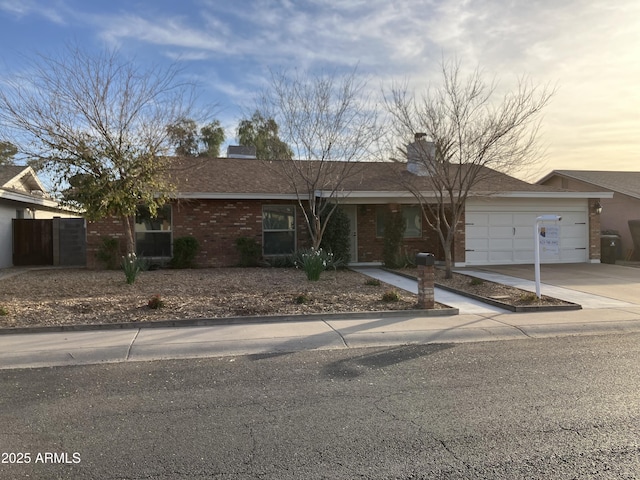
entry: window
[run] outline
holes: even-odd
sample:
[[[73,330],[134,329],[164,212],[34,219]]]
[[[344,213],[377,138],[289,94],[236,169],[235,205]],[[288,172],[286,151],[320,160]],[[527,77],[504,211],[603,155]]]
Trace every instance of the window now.
[[[287,255],[295,252],[295,206],[264,205],[262,214],[263,234],[263,253],[265,256],[270,255]]]
[[[422,238],[422,212],[420,206],[403,206],[401,211],[405,222],[404,238]],[[389,211],[387,207],[379,207],[376,212],[376,236],[380,238],[384,237],[384,227],[385,219]]]
[[[152,217],[148,208],[143,206],[138,208],[136,215],[135,224],[136,252],[138,256],[149,257],[171,257],[171,243],[172,239],[171,224],[171,206],[166,205],[156,212],[156,216]]]

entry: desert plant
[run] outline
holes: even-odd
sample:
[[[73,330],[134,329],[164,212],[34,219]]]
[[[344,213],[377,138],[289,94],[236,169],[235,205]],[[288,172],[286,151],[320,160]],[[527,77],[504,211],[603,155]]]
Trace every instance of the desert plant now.
[[[474,278],[471,279],[469,283],[473,286],[479,286],[484,284],[484,282],[482,279],[474,277]]]
[[[525,293],[520,296],[520,302],[524,304],[532,304],[537,302],[538,300],[538,296],[534,293]]]
[[[380,286],[381,284],[380,280],[373,278],[369,279],[368,278],[365,282],[365,285],[370,286]]]
[[[126,284],[134,284],[138,275],[141,270],[139,261],[135,253],[130,253],[122,257],[122,267],[124,271],[126,279]]]
[[[400,211],[393,212],[389,211],[385,216],[384,230],[383,261],[385,266],[389,268],[398,268],[403,267],[403,260],[400,249],[404,235],[405,227],[406,227],[404,217]]]
[[[326,223],[325,231],[322,237],[321,248],[327,251],[332,252],[335,258],[340,260],[342,266],[346,266],[349,262],[351,257],[350,246],[351,248],[351,230],[349,218],[342,208],[337,207],[332,214]]]
[[[387,303],[400,301],[399,300],[400,298],[398,293],[394,290],[387,290],[382,296],[382,301]]]
[[[195,258],[199,249],[199,244],[196,238],[191,236],[187,236],[174,239],[173,250],[173,256],[170,262],[170,267],[179,269],[188,268],[193,268],[195,264],[194,263]]]
[[[301,250],[296,253],[294,263],[297,268],[302,268],[305,272],[309,281],[318,281],[322,272],[329,268],[335,268],[339,263],[334,260],[334,255],[330,252],[326,252],[321,248],[317,250],[312,248]]]
[[[120,247],[120,243],[118,239],[113,237],[102,237],[100,246],[98,248],[96,255],[97,259],[104,264],[105,268],[111,270],[116,270],[118,266],[118,259]]]
[[[241,237],[236,240],[235,245],[240,254],[240,267],[254,267],[258,265],[261,253],[261,247],[254,238],[246,237]]]
[[[147,304],[150,309],[160,309],[160,308],[164,307],[164,303],[160,296],[161,295],[156,294],[150,298]]]

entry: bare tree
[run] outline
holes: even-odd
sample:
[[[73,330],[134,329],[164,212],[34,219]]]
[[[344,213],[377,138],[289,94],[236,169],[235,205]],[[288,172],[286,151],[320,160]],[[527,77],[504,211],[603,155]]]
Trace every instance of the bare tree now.
[[[377,124],[377,114],[365,92],[366,83],[358,80],[355,71],[343,76],[335,74],[305,75],[298,72],[292,74],[272,72],[270,86],[263,94],[256,114],[275,121],[279,127],[279,138],[293,151],[293,158],[270,163],[277,168],[294,191],[305,217],[313,248],[319,248],[326,227],[339,202],[345,184],[362,166],[361,161],[368,159],[372,146],[378,138],[380,130]]]
[[[132,61],[121,58],[117,51],[106,51],[94,56],[76,47],[69,48],[58,57],[37,56],[28,72],[9,80],[0,91],[0,122],[13,133],[12,140],[21,152],[50,172],[57,188],[65,195],[66,200],[83,208],[88,219],[97,219],[111,215],[122,218],[128,252],[135,252],[133,225],[136,208],[141,204],[147,205],[153,215],[166,199],[163,195],[171,190],[166,171],[171,144],[167,141],[167,126],[188,115],[192,86],[179,81],[179,70],[174,64],[167,69],[155,67],[142,69]]]
[[[442,84],[429,88],[418,96],[410,94],[405,86],[392,88],[386,99],[386,107],[391,116],[391,133],[396,141],[401,141],[403,145],[393,147],[398,154],[392,156],[393,160],[408,163],[409,174],[398,176],[400,183],[414,195],[422,209],[424,219],[437,234],[444,250],[447,279],[452,275],[452,246],[456,229],[463,215],[467,198],[476,186],[482,183],[484,188],[499,176],[496,171],[507,173],[527,165],[536,153],[536,140],[539,127],[539,115],[555,92],[548,87],[533,86],[521,79],[516,90],[495,101],[496,83],[485,83],[479,68],[464,79],[460,72],[460,63],[442,63]],[[500,185],[493,185],[489,190],[498,190]]]

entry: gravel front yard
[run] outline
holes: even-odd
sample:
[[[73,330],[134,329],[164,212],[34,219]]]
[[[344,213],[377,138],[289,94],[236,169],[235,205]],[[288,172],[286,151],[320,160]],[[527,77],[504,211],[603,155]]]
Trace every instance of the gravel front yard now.
[[[0,279],[0,328],[32,326],[85,324],[262,315],[399,310],[415,308],[417,296],[397,289],[400,299],[396,302],[385,302],[381,300],[384,293],[394,288],[383,283],[379,286],[365,285],[367,277],[352,271],[328,271],[323,273],[319,282],[307,282],[304,272],[293,269],[261,268],[250,269],[224,268],[225,269],[162,270],[142,272],[134,285],[126,285],[123,271],[96,271],[81,269],[57,269],[29,271],[12,277]],[[153,295],[159,295],[165,306],[156,310],[150,309],[147,305]]]

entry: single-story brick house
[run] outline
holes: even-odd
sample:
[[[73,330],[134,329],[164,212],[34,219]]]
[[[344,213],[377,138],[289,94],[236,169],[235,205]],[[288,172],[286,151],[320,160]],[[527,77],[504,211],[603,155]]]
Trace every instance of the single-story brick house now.
[[[202,247],[195,262],[202,267],[237,266],[240,257],[234,243],[238,237],[252,237],[260,244],[265,257],[281,255],[308,245],[307,227],[295,193],[279,170],[279,162],[265,163],[254,158],[177,159],[180,166],[173,178],[176,189],[172,199],[155,220],[141,212],[136,221],[136,240],[138,253],[144,256],[167,258],[171,257],[173,238],[194,236]],[[477,185],[467,202],[464,221],[457,227],[452,256],[456,266],[474,265],[533,263],[533,226],[537,215],[552,213],[561,215],[558,253],[543,253],[542,262],[600,262],[600,225],[594,204],[611,193],[574,191],[529,183],[492,170],[491,175]],[[409,255],[420,251],[434,252],[439,260],[444,258],[437,236],[421,217],[419,205],[411,194],[399,186],[398,176],[416,176],[403,164],[384,162],[362,162],[344,184],[339,196],[340,202],[350,219],[352,236],[351,262],[362,264],[382,262],[384,214],[388,209],[401,211],[407,222],[404,246]],[[96,254],[103,236],[123,237],[122,221],[112,218],[88,223],[87,266],[97,266]],[[316,196],[327,196],[329,192],[318,190]]]
[[[617,232],[621,238],[621,256],[628,257],[634,249],[634,245],[628,222],[632,220],[640,220],[640,172],[610,171],[558,170],[554,170],[538,181],[539,184],[561,188],[584,191],[608,191],[613,192],[613,197],[602,198],[601,203],[602,209],[600,220],[602,231]],[[640,252],[636,252],[636,256],[640,256]]]

